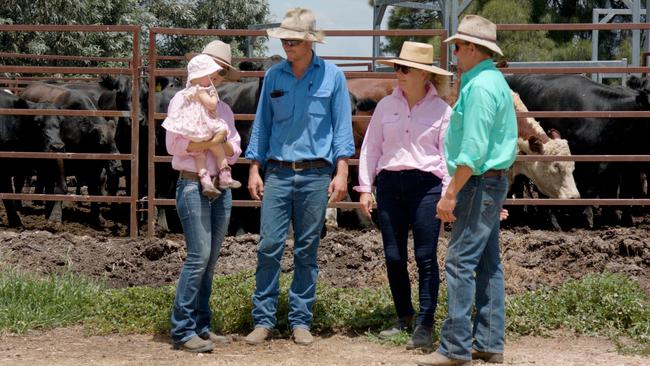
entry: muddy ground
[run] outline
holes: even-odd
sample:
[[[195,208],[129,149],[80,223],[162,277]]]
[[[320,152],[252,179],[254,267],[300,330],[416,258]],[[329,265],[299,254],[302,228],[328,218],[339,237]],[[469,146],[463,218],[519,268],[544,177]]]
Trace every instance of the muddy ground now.
[[[157,286],[173,284],[178,277],[185,254],[182,234],[171,234],[150,239],[143,237],[128,239],[125,224],[111,222],[103,229],[93,228],[83,221],[83,209],[64,209],[64,225],[53,225],[44,220],[37,210],[27,208],[22,216],[26,229],[19,230],[7,228],[4,210],[0,211],[0,264],[42,274],[57,273],[70,270],[93,279],[105,281],[111,287],[136,286],[140,285]],[[612,227],[595,230],[575,229],[565,232],[533,229],[523,226],[503,229],[501,235],[503,259],[506,273],[508,293],[518,293],[545,285],[555,287],[570,279],[577,279],[588,273],[607,271],[625,274],[638,280],[646,291],[650,294],[650,215],[636,219],[635,227]],[[386,283],[385,270],[381,240],[378,230],[355,231],[330,229],[321,244],[319,252],[320,278],[322,282],[338,287],[380,286]],[[255,268],[258,235],[247,234],[225,239],[216,270],[218,274],[231,274]],[[292,240],[289,240],[282,263],[283,271],[292,270]],[[439,249],[439,261],[442,267],[449,231],[441,235]]]

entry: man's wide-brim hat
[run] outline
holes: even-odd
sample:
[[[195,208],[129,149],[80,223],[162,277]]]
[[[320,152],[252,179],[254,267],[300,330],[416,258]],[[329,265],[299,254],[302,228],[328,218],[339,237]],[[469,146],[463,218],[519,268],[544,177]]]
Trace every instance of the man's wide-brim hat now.
[[[227,70],[227,73],[224,78],[230,81],[235,81],[240,79],[240,72],[232,64],[232,54],[230,45],[219,40],[214,40],[206,45],[201,53],[211,57],[221,66]]]
[[[399,64],[418,69],[431,73],[446,76],[451,76],[452,73],[433,65],[434,53],[432,45],[418,42],[405,41],[402,46],[399,58],[395,59],[376,61],[379,63],[389,65]]]
[[[461,40],[483,46],[496,53],[503,56],[503,52],[496,43],[497,39],[497,32],[496,25],[490,21],[478,15],[466,15],[461,21],[458,27],[457,33],[444,41],[445,43],[454,42],[458,40]]]
[[[295,39],[321,43],[325,43],[323,32],[315,29],[315,16],[311,10],[302,8],[292,8],[287,11],[284,18],[281,23],[280,27],[269,29],[267,31],[268,36],[281,39]]]

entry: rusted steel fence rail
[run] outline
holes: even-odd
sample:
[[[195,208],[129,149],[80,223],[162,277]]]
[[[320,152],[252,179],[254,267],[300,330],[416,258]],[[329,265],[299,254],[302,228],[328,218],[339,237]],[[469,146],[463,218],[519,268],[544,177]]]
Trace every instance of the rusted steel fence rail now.
[[[155,44],[155,37],[159,34],[170,35],[221,36],[266,36],[266,32],[262,30],[208,30],[165,28],[151,28],[149,38],[148,70],[149,74],[149,89],[153,90],[156,76],[185,76],[186,70],[177,68],[157,68],[157,61],[183,60],[185,56],[171,55],[157,55]],[[426,36],[446,38],[448,31],[439,29],[426,29],[424,30],[324,30],[328,37],[350,37],[393,36]],[[150,94],[148,123],[149,127],[149,151],[148,182],[155,182],[155,171],[154,167],[156,163],[169,163],[172,159],[167,156],[155,156],[155,128],[166,115],[165,113],[155,113],[155,95]],[[155,223],[155,207],[159,205],[175,205],[174,199],[164,199],[155,197],[155,188],[153,184],[149,184],[148,199],[148,235],[153,235]],[[384,73],[357,71],[346,71],[345,75],[349,78],[395,78],[395,73]],[[372,57],[332,56],[322,56],[327,59],[352,61],[373,61]],[[447,49],[442,43],[438,53],[440,67],[447,67]],[[233,200],[233,206],[248,207],[258,207],[261,203],[250,200]],[[255,115],[247,114],[236,114],[235,118],[238,123],[252,123]],[[358,208],[358,202],[341,202],[329,205],[330,207],[347,208]],[[248,71],[241,74],[245,77],[264,77],[264,71]],[[354,116],[353,121],[368,121],[370,117],[358,117]],[[249,164],[247,159],[239,159],[238,164]],[[258,58],[246,58],[245,60],[253,61],[262,60]],[[357,160],[353,159],[351,164],[358,164]],[[366,66],[367,62],[362,65],[349,65],[352,66]]]
[[[131,154],[58,153],[18,152],[0,152],[0,158],[72,159],[77,160],[129,160],[131,168],[131,184],[129,196],[96,196],[0,193],[0,199],[42,200],[48,201],[106,202],[125,203],[130,204],[130,236],[135,237],[138,233],[137,217],[138,191],[137,160],[138,142],[139,85],[139,66],[141,62],[140,47],[140,27],[136,25],[87,25],[83,26],[65,25],[0,25],[0,32],[119,32],[132,34],[132,56],[128,58],[73,56],[69,55],[34,55],[7,53],[0,53],[0,59],[29,59],[102,62],[119,62],[128,63],[128,67],[75,67],[53,66],[14,66],[0,65],[0,73],[41,74],[50,74],[55,73],[79,75],[118,74],[131,76],[132,80],[131,87],[131,111],[108,111],[62,110],[55,109],[41,110],[0,109],[0,115],[51,115],[74,116],[131,117]],[[23,82],[27,83],[43,79],[43,76],[25,77],[21,75],[15,79],[14,86]],[[80,77],[68,77],[67,80],[76,79]],[[1,81],[7,83],[6,79]]]

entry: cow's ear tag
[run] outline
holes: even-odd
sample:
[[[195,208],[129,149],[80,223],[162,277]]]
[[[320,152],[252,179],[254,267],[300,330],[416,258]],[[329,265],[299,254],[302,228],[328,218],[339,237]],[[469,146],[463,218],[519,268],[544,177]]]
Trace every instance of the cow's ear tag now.
[[[155,88],[156,92],[160,92],[162,89],[162,87],[160,83],[157,83]]]

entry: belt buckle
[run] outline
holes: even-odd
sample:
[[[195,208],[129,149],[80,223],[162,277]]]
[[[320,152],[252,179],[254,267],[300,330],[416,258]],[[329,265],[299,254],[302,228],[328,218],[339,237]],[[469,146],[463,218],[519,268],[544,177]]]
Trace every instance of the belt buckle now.
[[[304,170],[304,168],[300,168],[295,164],[300,162],[297,162],[293,161],[292,163],[291,161],[291,168],[295,171],[299,172]]]

